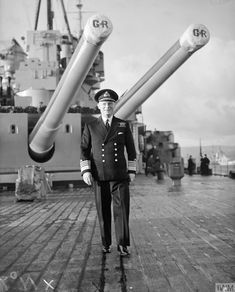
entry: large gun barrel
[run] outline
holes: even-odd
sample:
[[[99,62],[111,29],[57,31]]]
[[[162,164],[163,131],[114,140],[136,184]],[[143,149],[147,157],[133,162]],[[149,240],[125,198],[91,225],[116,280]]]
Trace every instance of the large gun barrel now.
[[[144,101],[172,75],[192,54],[202,47],[209,41],[210,35],[208,29],[204,25],[200,24],[192,24],[188,28],[181,37],[162,57],[129,91],[127,91],[117,104],[115,108],[115,115],[120,118],[127,119],[138,107],[142,105]]]
[[[62,120],[75,94],[81,86],[95,59],[99,51],[101,46],[108,37],[112,31],[112,24],[108,18],[102,15],[96,15],[89,18],[84,30],[84,39],[81,47],[77,47],[49,103],[45,111],[34,128],[29,137],[29,150],[34,159],[40,161],[44,161],[53,148],[56,135],[61,125]]]

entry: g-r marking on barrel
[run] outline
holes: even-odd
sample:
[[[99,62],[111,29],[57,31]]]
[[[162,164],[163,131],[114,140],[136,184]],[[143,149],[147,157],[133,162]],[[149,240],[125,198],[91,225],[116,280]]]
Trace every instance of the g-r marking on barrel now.
[[[100,21],[96,19],[94,20],[93,21],[93,26],[96,27],[96,28],[101,26],[103,29],[104,27],[108,28],[108,21],[104,20]]]
[[[205,30],[201,29],[202,30],[198,29],[193,29],[193,35],[197,37],[199,36],[207,38],[207,32]]]

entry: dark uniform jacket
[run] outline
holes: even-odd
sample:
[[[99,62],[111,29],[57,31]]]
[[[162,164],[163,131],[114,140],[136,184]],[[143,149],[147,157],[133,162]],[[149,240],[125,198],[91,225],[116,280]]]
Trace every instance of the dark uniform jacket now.
[[[101,117],[101,116],[99,118],[85,125],[82,137],[81,146],[81,170],[82,176],[87,170],[91,172],[95,180],[100,181],[116,181],[130,178],[127,173],[136,173],[136,152],[132,134],[128,122],[117,118],[114,115],[113,117],[111,126],[108,133]],[[126,147],[127,160],[125,156],[125,149]]]

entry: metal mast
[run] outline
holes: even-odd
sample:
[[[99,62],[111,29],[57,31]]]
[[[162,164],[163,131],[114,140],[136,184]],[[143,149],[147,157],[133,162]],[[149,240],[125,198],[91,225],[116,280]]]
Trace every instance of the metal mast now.
[[[47,29],[49,30],[53,30],[53,13],[51,9],[51,0],[47,0]]]
[[[71,44],[73,44],[73,36],[72,36],[70,28],[69,23],[67,16],[66,10],[65,9],[64,2],[63,0],[59,1],[61,2],[61,6],[63,11],[63,14],[66,25],[68,31],[69,37]]]
[[[78,0],[78,4],[76,5],[79,11],[79,27],[78,36],[78,40],[80,39],[83,33],[82,22],[82,6],[83,6],[81,2],[81,0]]]
[[[41,0],[38,0],[37,3],[36,15],[34,28],[35,32],[37,30],[39,15],[41,3]]]

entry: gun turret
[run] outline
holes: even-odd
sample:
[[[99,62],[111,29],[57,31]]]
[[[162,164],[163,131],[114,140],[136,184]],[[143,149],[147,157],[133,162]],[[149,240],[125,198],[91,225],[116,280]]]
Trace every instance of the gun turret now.
[[[29,111],[22,112],[18,111],[13,114],[5,112],[0,112],[0,133],[2,138],[0,142],[1,153],[8,153],[0,156],[0,183],[15,182],[18,169],[24,165],[32,165],[36,163],[40,166],[44,167],[47,173],[51,173],[54,181],[75,181],[81,179],[79,165],[80,156],[79,147],[81,132],[81,118],[85,117],[80,113],[67,113],[68,108],[75,99],[82,104],[84,96],[82,84],[86,86],[86,79],[103,42],[107,39],[112,30],[112,23],[104,16],[96,15],[88,20],[83,37],[83,42],[79,43],[68,65],[60,67],[57,58],[58,49],[57,32],[43,31],[36,34],[28,34],[31,53],[28,59],[20,64],[20,68],[16,73],[16,84],[24,93],[24,99],[20,94],[15,96],[15,103],[19,106],[19,110],[27,104],[39,106],[42,100],[47,107],[39,119],[37,113]],[[209,31],[202,25],[192,25],[183,35],[153,67],[144,76],[139,82],[120,99],[117,105],[115,115],[122,118],[128,119],[131,113],[135,113],[137,108],[185,61],[198,49],[207,43],[209,39]],[[166,140],[170,143],[168,152],[172,150],[174,161],[177,165],[172,165],[170,172],[172,178],[179,177],[177,172],[180,155],[176,143]],[[138,122],[133,122],[133,130],[137,146],[139,139]],[[65,70],[58,84],[57,83],[61,73],[59,69]],[[28,92],[30,85],[35,93]],[[40,46],[40,56],[36,55]],[[71,58],[66,54],[66,62]],[[45,97],[42,92],[47,93]],[[54,92],[51,98],[51,91]]]
[[[54,142],[57,133],[61,125],[62,120],[76,92],[79,90],[103,43],[108,37],[112,31],[112,24],[108,18],[102,15],[95,15],[90,18],[87,23],[84,30],[84,39],[81,47],[77,47],[55,91],[45,111],[35,126],[29,137],[29,151],[34,160],[40,162],[44,162],[48,160],[53,153]]]
[[[117,104],[115,108],[115,115],[120,118],[127,119],[138,107],[142,105],[144,101],[156,91],[180,66],[195,52],[206,44],[209,40],[210,35],[208,29],[204,25],[200,24],[193,24],[185,31],[181,37],[159,60],[129,91],[127,91]]]

